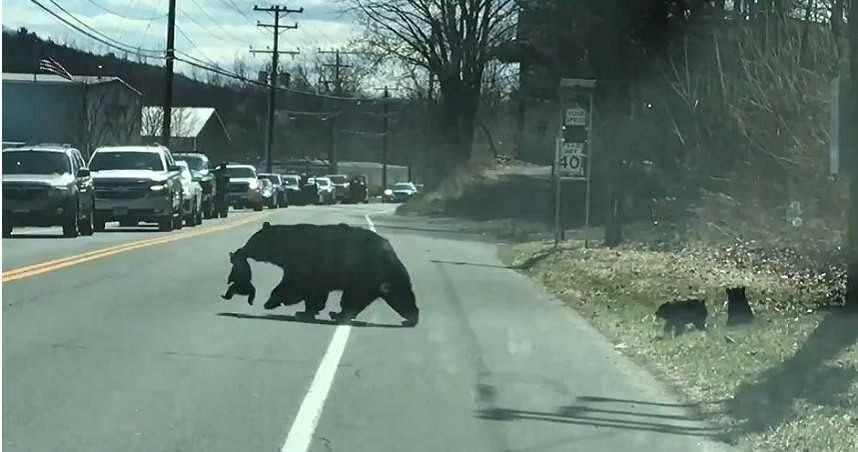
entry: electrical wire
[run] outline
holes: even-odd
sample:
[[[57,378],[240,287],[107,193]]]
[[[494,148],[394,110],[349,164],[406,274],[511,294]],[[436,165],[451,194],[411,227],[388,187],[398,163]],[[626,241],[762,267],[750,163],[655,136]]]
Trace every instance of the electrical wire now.
[[[150,55],[142,53],[137,50],[132,48],[127,44],[121,43],[123,46],[118,45],[110,41],[104,39],[99,36],[77,26],[61,16],[37,0],[29,0],[38,6],[46,12],[67,26],[85,35],[90,38],[111,48],[139,56],[147,58],[166,59],[165,55]],[[123,47],[124,46],[128,46],[130,48]],[[112,40],[118,42],[120,41]]]
[[[216,66],[218,65],[211,58],[207,56],[178,24],[176,24],[176,29],[179,33],[190,45],[194,49],[200,54],[202,59],[207,63]]]
[[[122,14],[108,8],[100,4],[94,0],[86,0],[91,4],[101,10],[113,15],[127,19],[132,20],[138,20],[142,21],[146,20],[153,21],[151,20],[165,19],[167,18],[167,14],[160,15],[148,17],[133,17]]]
[[[134,51],[148,53],[161,54],[163,51],[148,49],[134,48],[129,45],[115,39],[95,29],[63,7],[55,0],[48,0],[56,7],[76,22],[94,34],[99,36],[104,39],[112,42],[120,47],[127,46]]]
[[[236,41],[243,42],[242,39],[237,38],[236,36],[229,32],[222,26],[195,0],[191,0],[192,3],[197,6],[200,11],[206,17],[218,28],[225,34]]]

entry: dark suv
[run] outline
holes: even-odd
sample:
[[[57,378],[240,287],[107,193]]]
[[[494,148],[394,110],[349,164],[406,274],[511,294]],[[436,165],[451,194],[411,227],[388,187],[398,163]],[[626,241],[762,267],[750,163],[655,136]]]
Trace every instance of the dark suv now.
[[[3,210],[2,233],[3,237],[10,237],[14,226],[36,226],[41,227],[62,226],[64,237],[75,237],[79,235],[91,235],[94,230],[94,191],[93,182],[81,153],[75,148],[49,145],[6,149],[2,151],[3,189]]]

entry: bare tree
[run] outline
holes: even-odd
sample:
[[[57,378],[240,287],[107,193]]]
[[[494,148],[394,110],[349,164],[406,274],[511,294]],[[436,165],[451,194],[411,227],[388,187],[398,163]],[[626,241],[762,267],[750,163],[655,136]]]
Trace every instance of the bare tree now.
[[[446,155],[432,160],[448,167],[435,168],[438,174],[444,174],[448,168],[463,164],[470,158],[476,116],[479,106],[484,71],[494,48],[513,37],[518,7],[516,0],[349,0],[366,28],[369,46],[374,50],[397,58],[409,64],[426,68],[437,76],[442,97],[439,108],[441,132],[438,136],[445,140],[440,147]]]
[[[188,107],[174,107],[171,112],[171,130],[172,136],[177,137],[187,136],[196,126],[196,122],[192,110]],[[156,137],[160,136],[163,119],[163,108],[159,106],[147,106],[142,109],[141,122],[142,136],[151,137]]]

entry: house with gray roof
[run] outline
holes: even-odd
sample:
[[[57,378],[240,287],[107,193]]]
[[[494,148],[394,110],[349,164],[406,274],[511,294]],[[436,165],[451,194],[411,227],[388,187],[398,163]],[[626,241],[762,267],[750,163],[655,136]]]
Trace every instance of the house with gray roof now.
[[[174,152],[197,152],[205,154],[213,161],[229,159],[231,154],[231,137],[222,119],[214,108],[204,107],[173,107],[171,117],[171,135],[169,147]],[[157,106],[146,106],[142,108],[141,135],[146,142],[160,142],[163,119],[163,107]]]

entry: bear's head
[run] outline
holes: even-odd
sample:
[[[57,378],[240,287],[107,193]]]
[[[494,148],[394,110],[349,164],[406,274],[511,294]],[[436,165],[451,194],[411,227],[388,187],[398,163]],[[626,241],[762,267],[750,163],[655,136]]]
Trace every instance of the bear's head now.
[[[256,232],[251,236],[243,247],[230,254],[231,261],[236,258],[243,258],[241,259],[251,258],[258,261],[269,261],[275,257],[275,247],[271,245],[278,242],[276,235],[276,228],[266,221],[262,225],[261,229]]]

